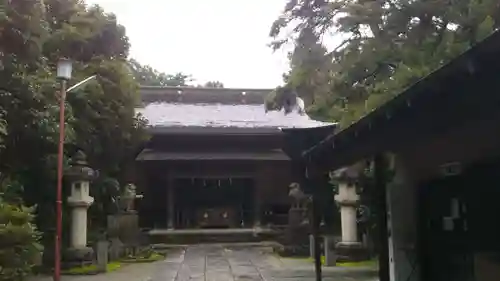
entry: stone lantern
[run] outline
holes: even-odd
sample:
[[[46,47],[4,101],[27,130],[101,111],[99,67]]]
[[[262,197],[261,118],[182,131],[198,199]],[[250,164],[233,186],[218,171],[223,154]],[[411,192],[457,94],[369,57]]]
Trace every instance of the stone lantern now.
[[[359,164],[336,170],[331,178],[335,179],[338,183],[338,192],[335,196],[335,200],[340,208],[341,218],[341,223],[342,239],[336,246],[337,252],[339,256],[342,256],[350,260],[354,260],[361,259],[365,252],[366,252],[358,238],[357,219],[357,208],[360,201],[360,197],[357,193],[357,188],[359,184],[359,179],[363,170],[363,165]]]
[[[71,166],[64,176],[71,182],[71,194],[67,199],[68,204],[71,209],[70,242],[70,246],[67,252],[67,256],[66,258],[68,262],[80,262],[90,260],[92,260],[93,252],[92,248],[87,247],[87,211],[94,200],[89,194],[90,186],[90,181],[96,177],[96,172],[87,165],[86,156],[82,151],[78,151],[74,156],[70,162]]]

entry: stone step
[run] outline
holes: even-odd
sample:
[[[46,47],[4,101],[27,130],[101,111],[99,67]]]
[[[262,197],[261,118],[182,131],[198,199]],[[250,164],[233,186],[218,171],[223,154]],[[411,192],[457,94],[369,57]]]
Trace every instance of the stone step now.
[[[183,244],[190,245],[204,243],[228,243],[251,242],[274,241],[282,235],[282,231],[278,231],[264,228],[246,229],[241,229],[177,229],[171,230],[163,229],[154,229],[149,232],[149,238],[151,243],[178,244]]]

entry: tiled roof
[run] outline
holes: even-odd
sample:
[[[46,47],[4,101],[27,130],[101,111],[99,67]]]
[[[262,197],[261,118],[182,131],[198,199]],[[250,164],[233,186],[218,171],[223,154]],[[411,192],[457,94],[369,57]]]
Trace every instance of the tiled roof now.
[[[194,104],[176,103],[160,102],[147,104],[144,108],[137,109],[137,112],[142,114],[148,120],[150,125],[154,127],[208,127],[223,128],[227,127],[246,128],[305,128],[326,126],[333,124],[312,120],[306,115],[302,115],[296,112],[291,113],[286,115],[282,112],[272,111],[266,113],[263,104],[232,104],[202,103]]]

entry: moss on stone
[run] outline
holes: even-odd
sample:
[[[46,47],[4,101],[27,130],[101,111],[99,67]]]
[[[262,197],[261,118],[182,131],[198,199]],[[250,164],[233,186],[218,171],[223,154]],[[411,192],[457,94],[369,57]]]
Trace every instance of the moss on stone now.
[[[150,253],[147,254],[149,255],[145,255],[131,256],[122,260],[122,262],[127,263],[145,263],[159,261],[165,259],[165,255],[154,252]]]

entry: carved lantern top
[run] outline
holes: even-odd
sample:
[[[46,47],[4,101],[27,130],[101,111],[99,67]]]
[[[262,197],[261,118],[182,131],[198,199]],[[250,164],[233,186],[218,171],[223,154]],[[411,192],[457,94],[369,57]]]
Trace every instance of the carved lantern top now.
[[[88,166],[86,159],[86,155],[82,151],[78,151],[72,158],[70,162],[71,167],[66,171],[65,175],[69,180],[74,181],[91,181],[96,177],[97,173],[93,169]]]
[[[357,183],[360,178],[362,173],[363,173],[364,167],[361,163],[347,167],[342,168],[335,171],[331,174],[331,178],[339,182],[347,183],[349,185],[353,185]]]

